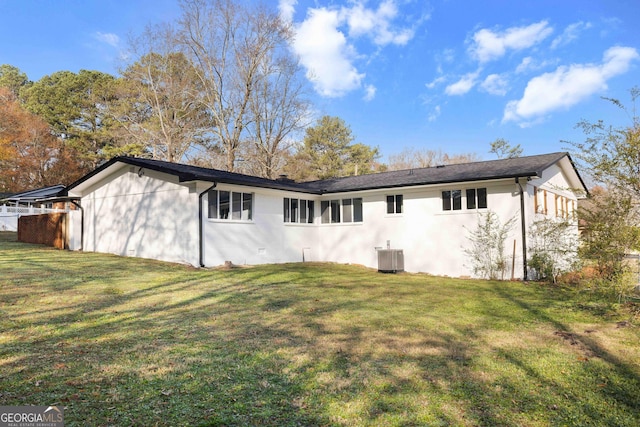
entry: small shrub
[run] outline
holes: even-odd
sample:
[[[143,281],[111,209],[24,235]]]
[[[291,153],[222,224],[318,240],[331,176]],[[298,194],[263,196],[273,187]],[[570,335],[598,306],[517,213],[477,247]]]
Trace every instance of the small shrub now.
[[[564,273],[576,270],[578,263],[577,249],[579,245],[577,224],[573,221],[554,218],[544,218],[534,222],[529,229],[529,255],[528,266],[533,270],[535,279],[557,282],[559,276]]]
[[[505,252],[505,241],[515,222],[515,216],[508,220],[505,224],[501,224],[500,218],[495,212],[489,211],[485,214],[480,213],[478,217],[478,226],[475,230],[470,232],[469,239],[472,245],[470,249],[463,250],[470,258],[472,263],[471,267],[475,276],[495,280],[503,280],[508,264],[507,256]]]

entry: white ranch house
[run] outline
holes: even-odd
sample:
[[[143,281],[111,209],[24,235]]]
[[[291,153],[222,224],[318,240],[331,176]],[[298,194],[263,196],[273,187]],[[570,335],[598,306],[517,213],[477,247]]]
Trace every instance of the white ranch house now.
[[[235,264],[255,264],[316,261],[359,264],[374,268],[378,266],[377,250],[389,247],[403,250],[405,271],[454,276],[472,276],[471,265],[464,252],[469,245],[469,231],[477,228],[479,213],[490,210],[498,214],[502,222],[517,216],[518,221],[507,241],[511,252],[512,242],[516,241],[515,278],[526,278],[524,256],[527,227],[540,215],[572,217],[580,195],[586,193],[586,188],[567,152],[389,172],[301,183],[285,179],[273,180],[217,170],[141,158],[116,157],[68,187],[67,197],[78,200],[82,209],[71,213],[75,231],[71,248],[191,264],[195,266],[214,267],[229,261]]]

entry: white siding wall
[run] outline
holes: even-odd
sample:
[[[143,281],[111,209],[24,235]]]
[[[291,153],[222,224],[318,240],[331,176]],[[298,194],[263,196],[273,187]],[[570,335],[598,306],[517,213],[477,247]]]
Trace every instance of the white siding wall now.
[[[267,263],[299,262],[303,261],[303,250],[305,261],[318,261],[319,250],[317,241],[318,231],[315,225],[285,224],[283,220],[283,201],[285,197],[294,198],[313,199],[313,196],[279,191],[255,189],[244,187],[220,184],[215,190],[243,192],[253,192],[253,221],[235,221],[208,218],[208,195],[203,197],[204,262],[206,266],[222,265],[226,260],[236,264],[247,264],[251,265]],[[316,216],[319,210],[319,202],[316,202]]]
[[[147,170],[140,176],[128,167],[123,167],[97,185],[87,190],[81,201],[84,211],[84,250],[186,263],[197,265],[198,259],[198,224],[197,195],[195,184],[178,184],[177,178]]]
[[[482,184],[464,184],[416,189],[332,195],[319,198],[302,194],[257,189],[254,193],[253,222],[207,219],[207,196],[203,197],[205,242],[204,257],[206,266],[216,266],[228,261],[238,264],[250,264],[296,262],[305,261],[322,261],[359,264],[373,268],[377,267],[377,248],[386,248],[388,240],[392,248],[404,250],[406,271],[455,276],[473,275],[464,250],[469,246],[468,234],[478,225],[478,213],[491,210],[497,213],[503,222],[513,217],[518,218],[508,239],[507,252],[511,255],[513,239],[519,241],[516,256],[516,278],[522,275],[522,262],[520,241],[519,196],[514,183],[502,181]],[[320,224],[320,200],[344,199],[342,198],[363,197],[363,223]],[[283,223],[283,197],[315,200],[315,225]],[[464,189],[481,187],[488,189],[488,209],[466,210]],[[463,189],[463,210],[444,212],[442,208],[441,191],[448,189]],[[403,214],[386,214],[386,195],[402,194],[404,199]],[[221,184],[217,190],[248,192],[246,188]]]
[[[253,219],[249,221],[208,219],[208,194],[202,197],[203,256],[205,267],[222,265],[226,260],[236,264],[255,264],[312,261],[322,261],[359,264],[373,268],[377,267],[377,248],[386,248],[389,241],[391,248],[404,250],[405,271],[454,276],[472,276],[472,264],[464,251],[470,247],[469,235],[478,225],[479,213],[492,211],[498,214],[502,224],[515,217],[513,227],[505,245],[509,263],[505,278],[511,278],[511,261],[515,262],[515,277],[522,278],[522,251],[519,191],[513,179],[328,195],[320,197],[307,194],[220,184],[215,189],[253,194]],[[179,183],[175,177],[146,170],[142,177],[127,165],[85,191],[82,200],[85,221],[84,250],[199,264],[198,194],[210,187],[210,183],[189,184]],[[533,187],[553,189],[574,201],[576,196],[570,190],[561,168],[553,165],[539,178],[527,183],[523,179],[527,228],[535,220]],[[363,223],[321,224],[321,201],[356,197],[363,198]],[[283,201],[284,197],[315,200],[315,224],[283,223]],[[466,210],[466,192],[467,188],[487,188],[488,209]],[[441,194],[442,190],[462,190],[462,210],[443,212]],[[403,214],[386,214],[386,195],[403,194]],[[515,259],[512,259],[514,240],[516,244]]]
[[[321,224],[321,258],[329,261],[360,264],[374,268],[378,267],[376,247],[386,249],[388,240],[392,249],[403,249],[406,272],[425,272],[438,275],[461,276],[472,276],[471,265],[464,251],[469,245],[468,234],[478,225],[478,214],[490,210],[497,212],[503,223],[517,215],[517,220],[508,239],[508,251],[511,256],[513,238],[519,240],[519,194],[515,192],[515,184],[510,183],[456,184],[425,189],[399,189],[369,194],[363,198],[364,210],[364,221],[360,224]],[[465,188],[482,188],[488,189],[488,209],[466,210]],[[463,189],[462,211],[442,211],[441,191]],[[386,214],[386,195],[402,194],[404,199],[403,214]],[[516,254],[516,277],[522,276],[521,248]]]

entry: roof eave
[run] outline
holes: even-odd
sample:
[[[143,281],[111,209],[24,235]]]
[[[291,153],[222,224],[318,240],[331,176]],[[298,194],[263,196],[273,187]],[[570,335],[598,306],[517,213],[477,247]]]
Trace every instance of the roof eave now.
[[[518,178],[533,178],[538,177],[538,172],[523,172],[523,173],[504,175],[482,177],[473,179],[467,178],[463,179],[441,180],[426,182],[402,183],[394,184],[352,188],[331,190],[327,189],[323,189],[319,190],[319,194],[327,194],[347,192],[362,191],[377,190],[407,187],[426,186],[430,186],[459,183],[477,181],[504,180]]]

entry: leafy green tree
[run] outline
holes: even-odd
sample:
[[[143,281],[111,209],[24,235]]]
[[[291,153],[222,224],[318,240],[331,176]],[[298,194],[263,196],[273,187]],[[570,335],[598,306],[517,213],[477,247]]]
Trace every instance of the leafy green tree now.
[[[44,77],[32,85],[21,90],[21,96],[27,109],[41,117],[50,125],[55,135],[61,138],[68,147],[74,151],[85,169],[92,169],[108,156],[104,149],[118,144],[112,131],[114,123],[107,114],[106,107],[114,99],[116,79],[111,75],[96,71],[81,70],[78,74],[67,71],[61,71]]]
[[[631,122],[628,126],[614,127],[607,124],[603,121],[591,122],[584,120],[577,125],[587,137],[584,142],[567,142],[574,147],[575,156],[594,181],[603,184],[609,189],[615,188],[619,191],[631,193],[636,200],[640,200],[640,119],[635,112],[635,104],[640,94],[640,88],[635,87],[630,90],[633,107],[630,111],[623,103],[616,99],[604,98],[625,113],[630,118]]]
[[[378,148],[372,148],[361,143],[351,144],[355,139],[348,125],[339,117],[324,116],[317,121],[315,125],[307,128],[302,145],[292,160],[298,174],[289,174],[300,180],[323,179],[369,173],[376,169],[376,160],[379,156]]]
[[[5,87],[12,91],[15,96],[19,95],[21,88],[26,86],[30,83],[26,74],[21,71],[16,67],[12,66],[8,64],[2,64],[0,67],[0,87]]]
[[[580,253],[583,259],[594,264],[600,274],[598,286],[620,291],[631,284],[629,276],[630,266],[624,260],[624,254],[640,248],[640,119],[635,113],[635,104],[640,94],[640,89],[636,87],[630,90],[631,99],[634,106],[631,110],[617,99],[603,98],[626,113],[632,122],[626,126],[616,127],[606,124],[601,120],[594,123],[584,120],[578,124],[588,138],[583,142],[568,142],[574,149],[574,155],[593,182],[603,185],[604,190],[592,191],[588,203],[583,205],[580,210],[580,217],[583,224],[585,238]]]
[[[505,138],[499,138],[491,143],[491,148],[489,152],[495,154],[499,159],[512,158],[520,157],[523,153],[523,150],[520,145],[512,146]]]
[[[627,192],[622,192],[617,189],[608,190],[597,188],[591,192],[588,202],[581,207],[579,212],[583,226],[583,241],[579,252],[582,258],[591,262],[595,265],[599,277],[607,281],[610,286],[624,288],[629,265],[625,262],[625,254],[635,250],[640,250],[640,214],[636,200]]]

